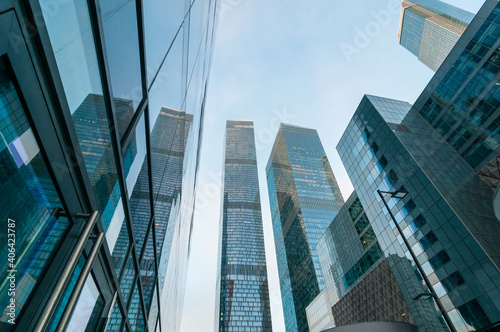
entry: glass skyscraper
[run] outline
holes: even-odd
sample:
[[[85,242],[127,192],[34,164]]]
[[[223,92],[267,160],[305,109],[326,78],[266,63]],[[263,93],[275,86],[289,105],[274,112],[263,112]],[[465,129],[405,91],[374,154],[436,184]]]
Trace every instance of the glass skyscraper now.
[[[228,120],[226,126],[221,221],[219,236],[219,258],[217,283],[215,331],[272,331],[268,284],[259,186],[253,121],[247,120],[238,121]]]
[[[215,30],[217,1],[60,1],[44,0],[25,2],[8,0],[0,3],[0,185],[3,228],[0,232],[1,238],[13,238],[11,249],[6,245],[0,251],[12,261],[2,265],[0,288],[1,317],[0,330],[35,331],[179,331],[189,253],[206,93]]]
[[[470,166],[409,103],[366,95],[361,102],[341,139],[337,148],[383,253],[408,306],[414,321],[420,331],[449,331],[432,298],[418,300],[417,295],[429,292],[410,255],[402,237],[406,238],[457,331],[476,331],[500,320],[500,274],[498,262],[500,226],[493,213],[492,191],[479,177]],[[396,227],[376,190],[408,192],[403,198],[393,198],[389,195],[385,198],[403,234],[399,234]]]
[[[320,140],[316,130],[281,123],[266,169],[272,219],[285,321],[286,331],[308,331],[306,308],[325,286],[316,246],[324,232],[338,212],[344,202]]]
[[[398,38],[398,42],[404,47],[412,53],[417,56],[420,61],[434,71],[438,69],[474,17],[475,16],[471,13],[438,0],[403,0],[402,5]]]
[[[492,189],[496,189],[500,183],[500,175],[497,157],[500,153],[500,137],[499,132],[500,114],[498,110],[500,103],[500,86],[498,74],[500,66],[498,45],[500,41],[500,26],[498,22],[500,14],[496,1],[487,1],[477,15],[441,68],[432,79],[416,102],[414,106],[419,112],[444,139],[455,149]]]
[[[499,115],[495,88],[499,72],[496,54],[500,36],[498,21],[500,16],[500,5],[495,0],[486,2],[465,31],[415,104],[372,96],[364,96],[337,147],[380,248],[387,273],[378,275],[388,281],[392,279],[398,284],[414,322],[420,331],[449,331],[434,298],[417,297],[430,291],[417,268],[403,239],[407,239],[437,297],[457,331],[473,331],[490,327],[500,321],[500,260],[500,226],[493,212],[493,194],[499,182],[497,131]],[[385,199],[402,231],[400,234],[376,190],[407,193],[402,199],[386,194]],[[327,241],[334,244],[322,256],[322,263],[339,262],[337,241]],[[363,280],[344,296],[349,301],[357,301],[373,289],[366,288],[356,292]],[[340,310],[342,299],[331,307],[336,323],[346,323],[346,317]],[[348,273],[343,278],[337,290],[347,289]],[[325,303],[325,294],[311,305],[311,309]],[[325,241],[345,232],[327,232],[324,237]],[[335,273],[342,264],[332,264],[330,272]],[[365,313],[356,311],[349,312],[361,318]],[[378,266],[363,279],[372,277]],[[431,1],[422,1],[422,5],[431,5]],[[458,16],[450,8],[447,14]],[[339,314],[343,322],[337,322]]]
[[[319,332],[331,327],[374,321],[388,321],[413,323],[413,319],[396,280],[383,253],[358,196],[353,192],[335,218],[327,229],[317,245],[319,257],[325,280],[325,288],[307,308],[308,323],[311,332]]]

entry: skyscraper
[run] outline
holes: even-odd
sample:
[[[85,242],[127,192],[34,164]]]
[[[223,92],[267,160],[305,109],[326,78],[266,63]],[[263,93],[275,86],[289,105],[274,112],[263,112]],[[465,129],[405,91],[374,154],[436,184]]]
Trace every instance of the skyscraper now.
[[[2,266],[0,330],[37,331],[54,330],[123,331],[179,331],[189,255],[203,118],[216,21],[217,1],[144,2],[140,1],[38,1],[30,3],[15,0],[2,3],[0,13],[0,161],[1,219],[16,234],[15,249],[1,248],[2,253],[12,256],[10,267]],[[7,226],[0,233],[7,240]]]
[[[413,106],[441,136],[450,144],[494,191],[500,183],[500,177],[499,166],[497,157],[500,153],[500,141],[499,130],[500,114],[498,110],[500,103],[500,96],[498,46],[500,39],[500,27],[496,22],[499,16],[495,1],[486,1],[474,20],[443,64],[440,69],[431,80]]]
[[[226,125],[224,163],[223,187],[221,221],[219,236],[219,258],[217,283],[216,306],[216,330],[221,332],[240,331],[272,331],[268,284],[261,208],[254,131],[253,121],[228,120]]]
[[[412,53],[417,56],[420,61],[434,71],[438,69],[474,17],[475,16],[471,13],[438,0],[403,0],[402,5],[398,38],[398,42],[404,47]]]
[[[376,237],[357,194],[353,192],[328,228],[318,244],[318,253],[325,280],[325,288],[307,308],[308,321],[311,332],[320,332],[326,328],[373,321],[397,321],[409,323],[413,323],[413,319],[408,307]]]
[[[497,300],[500,289],[500,274],[498,262],[500,227],[493,214],[492,201],[492,192],[467,163],[409,103],[373,96],[364,96],[340,141],[337,148],[376,237],[419,331],[448,331],[441,312],[430,299],[417,299],[419,295],[430,291],[420,275],[402,238],[407,239],[444,310],[457,330],[474,331],[488,326],[500,319],[500,305]],[[401,235],[376,190],[391,192],[399,191],[407,194],[402,199],[386,194],[385,199],[402,231]]]
[[[413,107],[404,102],[373,96],[364,97],[341,139],[337,148],[393,276],[401,291],[419,331],[448,331],[448,324],[458,331],[473,331],[490,327],[500,320],[500,305],[497,300],[500,286],[499,242],[500,227],[494,215],[492,203],[494,190],[499,182],[496,161],[499,152],[497,143],[498,117],[496,86],[499,70],[496,64],[496,51],[500,35],[498,21],[500,7],[497,1],[486,1]],[[422,268],[417,267],[410,254],[411,249]],[[337,315],[341,300],[331,308]],[[386,200],[395,220],[390,215],[382,200]],[[434,292],[434,296],[425,300],[421,298],[430,292]],[[324,299],[317,298],[316,304],[325,303]],[[380,198],[377,189],[386,192]],[[338,261],[336,257],[325,256],[332,261]],[[450,318],[445,324],[444,313]],[[326,252],[337,252],[334,247]],[[355,293],[350,291],[345,298]]]
[[[308,331],[307,317],[305,309],[324,287],[324,281],[316,248],[318,241],[340,209],[344,202],[320,140],[316,130],[281,123],[266,169],[271,210],[285,322],[287,331]]]

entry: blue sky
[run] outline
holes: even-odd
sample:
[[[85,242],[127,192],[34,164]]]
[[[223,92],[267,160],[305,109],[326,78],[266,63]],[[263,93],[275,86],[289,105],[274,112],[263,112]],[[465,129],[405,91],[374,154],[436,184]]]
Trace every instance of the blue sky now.
[[[205,117],[199,181],[188,280],[181,328],[182,332],[212,331],[214,327],[215,289],[220,202],[223,138],[226,119],[254,119],[268,269],[273,327],[274,332],[284,331],[284,326],[265,172],[265,168],[279,124],[284,122],[317,129],[344,197],[348,197],[352,191],[351,183],[336,151],[336,146],[364,93],[407,101],[413,103],[434,73],[396,42],[401,0],[296,0],[287,2],[272,0],[219,0],[219,19]],[[479,0],[447,0],[444,1],[475,13],[485,1]]]

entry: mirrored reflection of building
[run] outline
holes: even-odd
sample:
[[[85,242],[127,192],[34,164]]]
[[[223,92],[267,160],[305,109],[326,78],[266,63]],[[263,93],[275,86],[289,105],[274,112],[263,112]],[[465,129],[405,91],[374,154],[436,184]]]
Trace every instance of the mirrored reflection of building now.
[[[152,178],[155,185],[153,191],[156,202],[154,207],[156,212],[155,224],[150,226],[150,220],[149,213],[150,209],[148,169],[148,162],[145,158],[136,180],[130,199],[130,206],[131,214],[136,216],[132,224],[138,251],[137,255],[141,258],[140,273],[143,289],[143,298],[150,317],[158,317],[158,289],[162,292],[165,288],[164,302],[168,299],[180,306],[182,302],[181,298],[176,299],[176,293],[169,289],[169,283],[181,289],[183,281],[176,280],[186,276],[181,273],[170,273],[167,282],[167,271],[185,270],[188,260],[179,260],[174,256],[169,265],[170,252],[176,236],[182,239],[174,250],[186,254],[190,242],[186,240],[189,236],[185,231],[178,234],[174,231],[180,229],[181,217],[177,211],[181,202],[182,190],[182,173],[184,162],[184,156],[186,145],[193,119],[193,114],[168,108],[162,107],[151,134],[151,159],[154,163]],[[134,269],[126,267],[121,284],[122,289],[131,289],[131,281],[134,275]],[[126,247],[123,242],[124,237],[118,237],[116,244],[112,250],[112,256],[119,257]],[[132,297],[131,306],[139,307],[140,297]],[[157,275],[155,255],[159,263]],[[153,242],[153,231],[156,239],[154,246]],[[171,315],[175,314],[176,307],[170,307],[175,311]],[[172,321],[175,317],[167,317]],[[111,319],[117,319],[115,314]]]
[[[398,34],[398,43],[417,56],[419,60],[432,70],[437,71],[440,66],[474,17],[472,13],[466,11],[444,2],[437,0],[403,0],[402,4],[399,31]]]
[[[413,300],[421,293],[429,292],[403,242],[402,235],[406,238],[449,316],[457,330],[474,331],[489,326],[500,319],[500,308],[495,304],[500,285],[500,273],[496,261],[500,246],[498,239],[500,227],[493,214],[492,201],[492,192],[467,163],[409,103],[373,96],[365,96],[361,102],[339,143],[337,148],[382,251],[399,287],[419,331],[448,331],[445,322],[431,299]],[[386,196],[389,206],[403,232],[399,235],[395,226],[377,193],[377,189],[384,191],[402,190],[408,192],[402,199]]]
[[[320,238],[340,209],[344,202],[316,130],[281,123],[266,169],[277,258],[285,322],[287,331],[308,331],[306,308],[325,286],[316,246]]]
[[[360,201],[355,192],[348,199],[318,243],[318,253],[325,280],[325,288],[307,308],[308,321],[310,332],[321,331],[328,328],[374,321],[399,321],[413,324],[413,319],[394,276],[384,255]]]
[[[253,120],[228,120],[226,125],[225,142],[222,204],[218,259],[215,327],[215,331],[272,331],[271,316],[262,219]]]
[[[2,222],[15,221],[16,243],[12,266],[2,266],[0,330],[37,331],[179,331],[188,263],[207,83],[214,38],[217,1],[140,2],[52,1],[42,0],[28,3],[15,0],[0,4],[0,178],[2,197]],[[1,238],[8,240],[8,227],[0,231]],[[5,309],[14,300],[16,309]],[[15,285],[15,293],[5,291]],[[7,257],[8,247],[0,249]],[[9,321],[15,315],[15,326]]]

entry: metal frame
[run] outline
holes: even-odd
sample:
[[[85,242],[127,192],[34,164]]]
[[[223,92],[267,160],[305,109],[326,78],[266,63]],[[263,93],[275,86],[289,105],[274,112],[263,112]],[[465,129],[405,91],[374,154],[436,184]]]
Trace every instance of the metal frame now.
[[[64,332],[66,329],[72,314],[75,308],[78,299],[82,291],[93,264],[100,249],[104,238],[105,233],[101,232],[96,238],[85,264],[78,279],[74,289],[67,303],[62,316],[59,322],[56,332]]]
[[[45,64],[39,56],[38,49],[32,45],[38,38],[38,34],[26,30],[32,26],[23,22],[32,16],[21,3],[9,2],[2,2],[2,6],[11,5],[12,7],[3,7],[0,16],[0,27],[4,33],[0,45],[0,55],[5,58],[22,104],[29,124],[35,137],[50,177],[61,200],[65,213],[61,213],[62,209],[58,208],[51,214],[55,217],[66,216],[70,222],[68,228],[48,260],[36,285],[30,296],[29,304],[25,305],[16,319],[18,323],[14,328],[18,330],[34,330],[34,326],[37,321],[45,324],[47,317],[44,312],[47,308],[51,310],[56,308],[41,305],[49,302],[54,303],[60,300],[51,295],[59,294],[65,282],[65,276],[70,274],[73,267],[71,260],[70,253],[74,254],[83,249],[81,245],[85,243],[84,237],[78,240],[85,225],[75,221],[82,216],[82,201],[87,202],[82,198],[81,191],[76,188],[77,179],[75,170],[78,166],[71,163],[71,156],[65,148],[67,136],[60,129],[54,126],[54,119],[52,93],[46,77],[40,73],[46,73]],[[68,270],[64,268],[70,262]],[[22,317],[31,317],[29,321]]]
[[[441,301],[437,295],[430,281],[424,271],[421,265],[411,247],[396,219],[386,201],[383,195],[386,194],[390,194],[393,199],[397,194],[402,193],[407,194],[408,192],[402,190],[390,191],[382,191],[377,188],[377,192],[384,204],[384,205],[388,212],[407,248],[414,262],[424,281],[426,285],[430,291],[430,293],[421,293],[412,300],[418,300],[423,297],[433,297],[448,327],[452,332],[457,332],[450,318]],[[397,197],[401,199],[403,197]]]
[[[50,319],[56,308],[57,303],[62,296],[65,289],[71,277],[78,262],[79,258],[83,251],[87,241],[95,224],[99,214],[96,210],[89,217],[89,219],[86,224],[71,255],[68,263],[65,267],[61,277],[58,281],[57,287],[53,291],[46,305],[43,309],[43,312],[36,325],[35,331],[43,331],[46,327]]]

